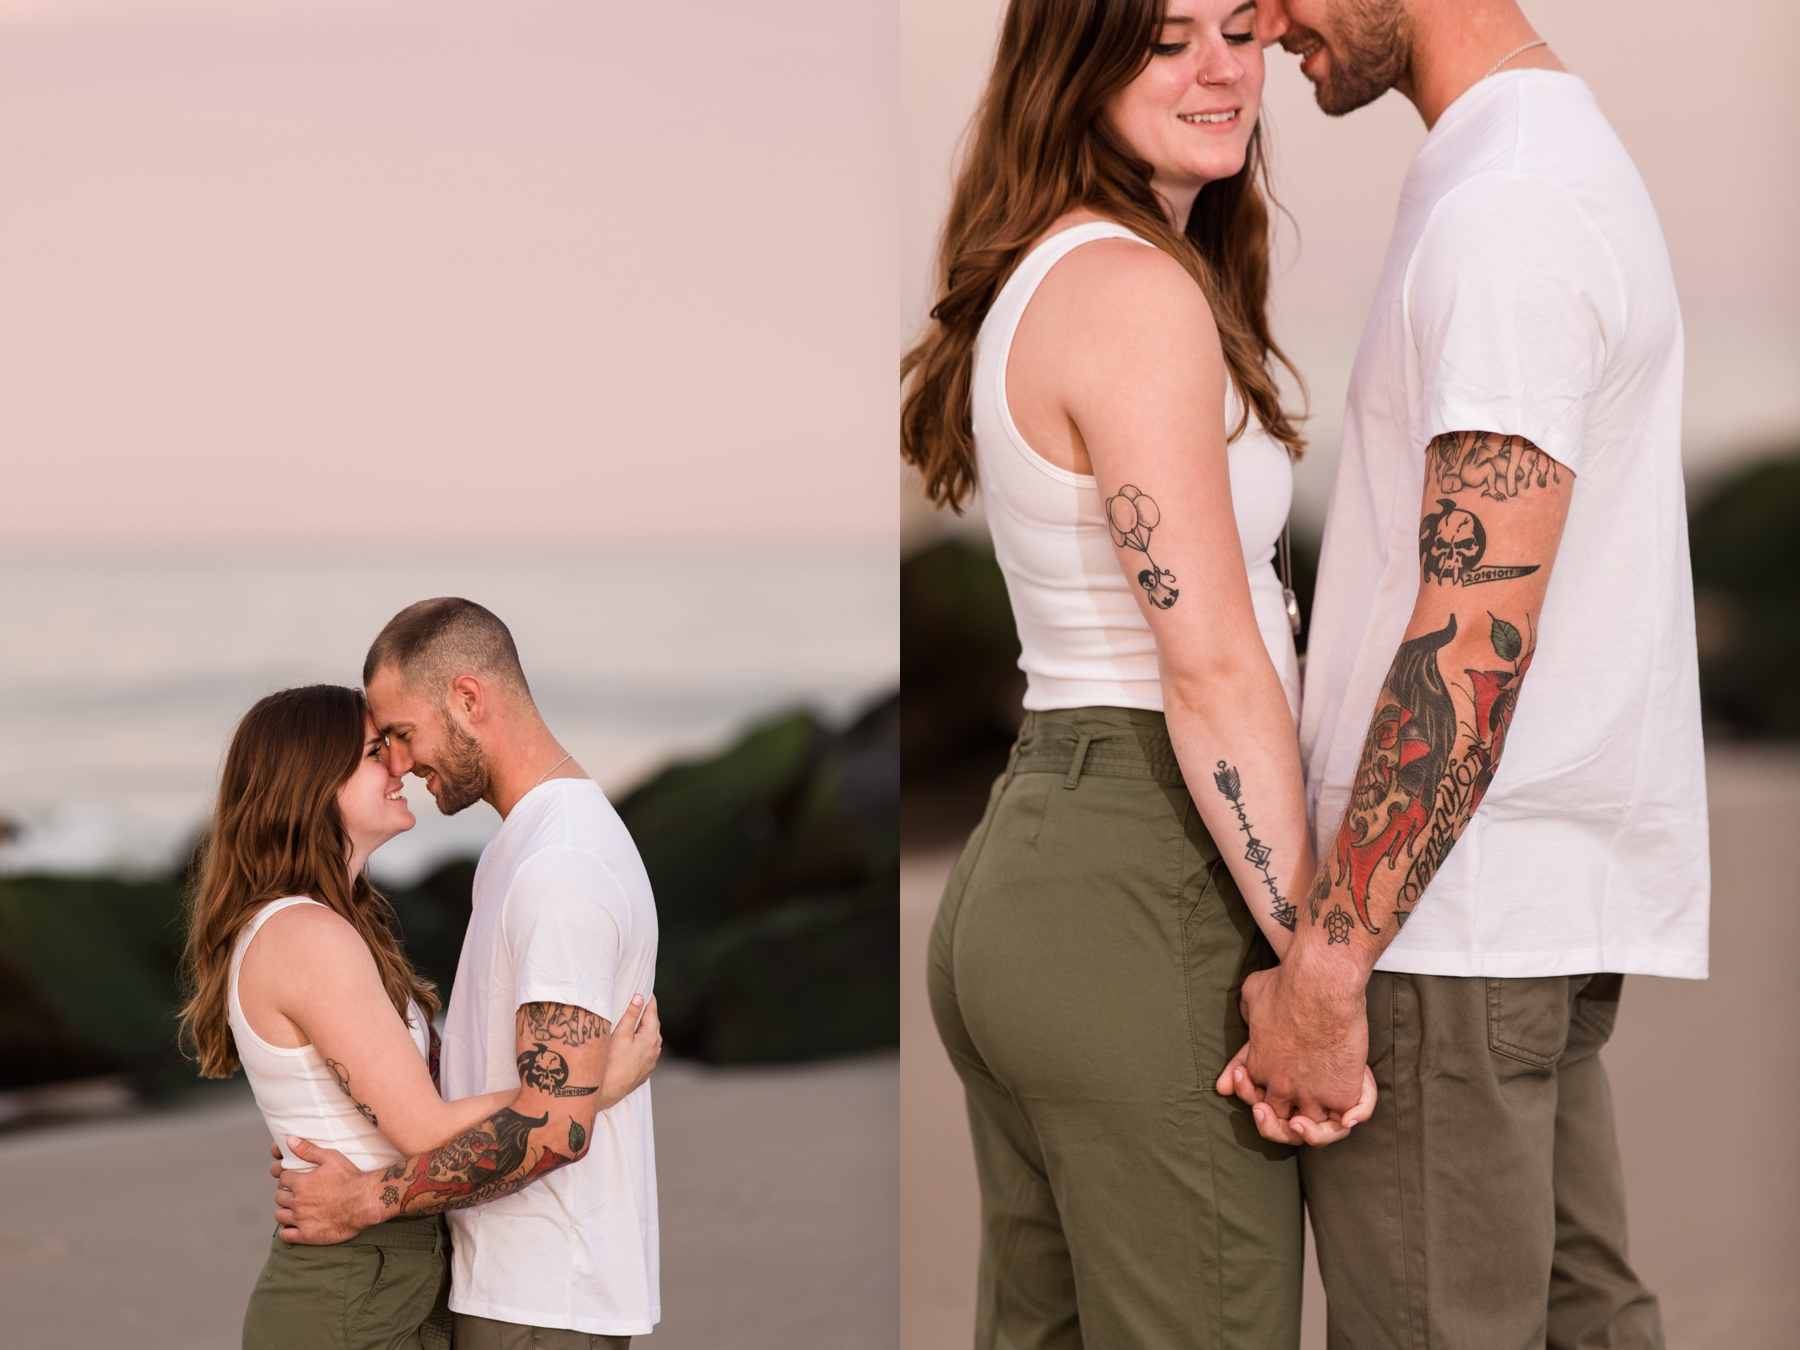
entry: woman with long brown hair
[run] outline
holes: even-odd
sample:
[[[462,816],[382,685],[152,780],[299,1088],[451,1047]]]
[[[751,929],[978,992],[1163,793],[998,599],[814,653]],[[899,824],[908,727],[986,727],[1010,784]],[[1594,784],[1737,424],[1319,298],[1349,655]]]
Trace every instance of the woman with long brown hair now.
[[[393,933],[393,912],[365,875],[370,854],[415,823],[360,690],[316,684],[271,694],[244,715],[227,752],[201,874],[191,905],[185,963],[189,997],[181,1017],[184,1037],[208,1077],[227,1077],[243,1067],[287,1168],[309,1170],[290,1145],[296,1138],[338,1151],[366,1172],[439,1146],[481,1122],[515,1098],[511,1091],[447,1102],[437,1092],[433,988],[412,969]],[[385,1222],[335,1246],[290,1246],[278,1230],[245,1314],[245,1350],[449,1347],[447,1244],[443,1219],[437,1215]],[[601,1109],[637,1085],[648,1065],[608,1062]]]
[[[1284,953],[1313,868],[1296,735],[1300,683],[1287,602],[1272,563],[1302,445],[1272,373],[1281,356],[1267,324],[1269,222],[1258,121],[1263,72],[1257,5],[1236,0],[1011,0],[942,237],[939,294],[927,332],[905,358],[902,446],[934,502],[960,509],[978,485],[1020,634],[1027,710],[1009,765],[951,877],[933,934],[929,976],[934,1017],[965,1088],[984,1207],[977,1345],[1270,1347],[1297,1343],[1302,1242],[1299,1185],[1291,1149],[1259,1137],[1258,1125],[1295,1143],[1329,1144],[1372,1110],[1372,1094],[1343,1118],[1282,1124],[1214,1089],[1246,1034],[1236,1001],[1243,978]]]

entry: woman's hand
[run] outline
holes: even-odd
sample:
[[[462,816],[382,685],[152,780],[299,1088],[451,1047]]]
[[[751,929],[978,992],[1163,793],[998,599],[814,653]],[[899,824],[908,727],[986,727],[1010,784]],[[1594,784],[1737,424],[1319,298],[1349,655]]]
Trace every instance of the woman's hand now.
[[[1249,1047],[1247,1042],[1229,1062],[1216,1082],[1215,1088],[1221,1095],[1238,1097],[1251,1104],[1259,1134],[1272,1141],[1293,1146],[1323,1147],[1346,1138],[1354,1127],[1372,1117],[1378,1096],[1372,1070],[1365,1064],[1360,1100],[1337,1121],[1315,1122],[1298,1112],[1284,1122],[1264,1099],[1264,1090],[1250,1078],[1246,1065]]]
[[[655,996],[646,1003],[641,995],[634,995],[626,1014],[620,1018],[608,1034],[608,1051],[602,1082],[600,1109],[605,1110],[622,1100],[649,1079],[660,1057],[662,1040]]]

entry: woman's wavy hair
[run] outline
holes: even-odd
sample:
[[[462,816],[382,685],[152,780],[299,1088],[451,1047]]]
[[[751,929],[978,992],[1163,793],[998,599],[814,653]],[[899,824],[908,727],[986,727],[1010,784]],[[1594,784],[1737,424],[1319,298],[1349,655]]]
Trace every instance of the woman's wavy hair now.
[[[1084,206],[1127,227],[1178,260],[1202,288],[1214,315],[1230,375],[1246,410],[1229,438],[1243,434],[1250,412],[1297,459],[1306,444],[1281,403],[1270,360],[1301,377],[1270,334],[1266,312],[1270,265],[1268,188],[1261,124],[1253,131],[1241,172],[1203,187],[1182,233],[1174,231],[1151,184],[1152,167],[1135,156],[1102,115],[1108,101],[1144,69],[1161,34],[1167,0],[1010,0],[992,73],[972,128],[939,247],[938,297],[926,333],[903,358],[902,457],[918,468],[931,501],[959,510],[977,485],[971,409],[972,366],[978,332],[996,296],[1022,257],[1056,219]]]
[[[364,874],[349,877],[350,840],[337,803],[338,792],[358,768],[363,754],[367,706],[360,690],[340,686],[314,685],[275,692],[253,705],[238,725],[225,759],[215,811],[190,899],[183,971],[187,999],[180,1018],[182,1043],[207,1077],[230,1077],[241,1065],[226,1015],[230,965],[235,943],[257,906],[274,899],[301,894],[330,907],[359,932],[374,958],[386,992],[403,1019],[415,1000],[428,1019],[440,1006],[433,987],[413,970],[394,935],[395,912]]]

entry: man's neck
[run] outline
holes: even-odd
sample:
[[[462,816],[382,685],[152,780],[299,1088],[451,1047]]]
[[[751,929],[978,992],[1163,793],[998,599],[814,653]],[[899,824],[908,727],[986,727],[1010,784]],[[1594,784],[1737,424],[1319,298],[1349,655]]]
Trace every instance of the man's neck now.
[[[1440,0],[1422,0],[1412,10],[1412,48],[1410,65],[1395,87],[1416,106],[1429,131],[1450,105],[1494,70],[1495,63],[1522,46],[1539,38],[1513,0],[1490,0],[1475,4],[1447,4]],[[1520,52],[1504,65],[1504,69],[1566,69],[1546,46]]]
[[[557,741],[543,722],[534,715],[517,728],[517,734],[501,738],[499,743],[485,745],[489,766],[489,786],[484,798],[505,819],[523,797],[542,782],[563,778],[582,778],[588,775]]]

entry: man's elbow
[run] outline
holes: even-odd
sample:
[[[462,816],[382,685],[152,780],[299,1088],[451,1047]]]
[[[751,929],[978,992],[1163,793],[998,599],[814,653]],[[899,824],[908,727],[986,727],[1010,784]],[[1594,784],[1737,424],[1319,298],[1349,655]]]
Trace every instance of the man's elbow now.
[[[591,1147],[595,1120],[594,1115],[587,1113],[571,1113],[566,1122],[566,1133],[563,1140],[549,1140],[549,1148],[566,1157],[569,1162],[576,1162],[585,1157]],[[566,1150],[559,1146],[566,1143]]]

